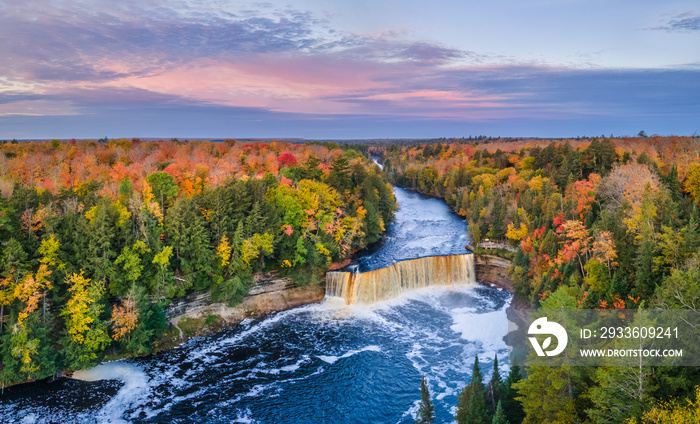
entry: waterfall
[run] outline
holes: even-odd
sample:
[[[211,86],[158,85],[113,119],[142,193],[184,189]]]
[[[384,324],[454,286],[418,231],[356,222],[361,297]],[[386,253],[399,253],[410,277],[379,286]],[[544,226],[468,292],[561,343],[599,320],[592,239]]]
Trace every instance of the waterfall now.
[[[474,259],[472,254],[446,256],[435,256],[402,261],[387,267],[362,273],[342,272],[327,272],[326,277],[326,299],[335,298],[342,298],[346,304],[354,304],[359,303],[370,304],[378,301],[392,299],[407,291],[437,285],[475,284],[475,276]]]

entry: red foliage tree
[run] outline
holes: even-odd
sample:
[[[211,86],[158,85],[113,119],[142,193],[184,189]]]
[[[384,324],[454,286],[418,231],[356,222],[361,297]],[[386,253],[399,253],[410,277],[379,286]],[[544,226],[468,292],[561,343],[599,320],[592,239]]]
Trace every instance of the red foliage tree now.
[[[284,153],[280,155],[279,155],[277,159],[278,164],[282,167],[289,167],[296,166],[297,164],[297,160],[295,156],[293,154],[289,153]]]

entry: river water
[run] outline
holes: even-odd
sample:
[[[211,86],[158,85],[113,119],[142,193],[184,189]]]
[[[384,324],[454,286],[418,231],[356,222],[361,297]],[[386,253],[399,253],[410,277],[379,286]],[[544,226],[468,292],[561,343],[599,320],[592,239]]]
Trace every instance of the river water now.
[[[398,298],[369,305],[347,305],[330,302],[304,306],[256,320],[248,320],[230,330],[192,340],[176,349],[149,357],[115,361],[76,374],[79,379],[63,378],[10,387],[0,399],[0,422],[30,422],[263,423],[412,423],[420,396],[419,383],[424,374],[436,405],[437,422],[452,422],[458,394],[469,381],[474,357],[479,354],[486,380],[490,377],[493,360],[497,354],[504,374],[507,351],[503,337],[507,332],[506,310],[511,298],[506,291],[482,285],[421,288]],[[442,201],[397,188],[395,193],[400,206],[385,242],[376,251],[357,261],[361,269],[375,269],[408,258],[465,253],[466,226]]]

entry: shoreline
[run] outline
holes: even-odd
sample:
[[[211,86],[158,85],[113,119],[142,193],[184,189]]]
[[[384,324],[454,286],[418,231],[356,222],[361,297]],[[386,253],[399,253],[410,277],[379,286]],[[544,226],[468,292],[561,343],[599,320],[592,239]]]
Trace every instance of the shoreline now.
[[[246,319],[260,319],[272,313],[281,312],[309,304],[320,303],[325,295],[325,287],[318,285],[292,287],[246,296],[240,304],[230,307],[222,303],[217,302],[194,307],[181,314],[171,317],[168,322],[172,325],[175,334],[179,333],[179,345],[194,337],[202,336],[235,326]]]
[[[261,319],[271,314],[286,311],[302,306],[322,302],[325,296],[325,286],[317,285],[295,286],[288,280],[279,276],[275,273],[265,273],[257,275],[257,283],[240,304],[231,307],[219,302],[211,302],[207,292],[201,293],[194,293],[179,299],[166,309],[170,334],[164,338],[156,350],[147,356],[155,355],[176,348],[194,338],[208,335],[234,327],[247,319]],[[511,283],[505,272],[510,261],[493,255],[472,253],[475,258],[475,270],[477,284],[500,288],[508,292],[513,296],[507,311],[530,308],[529,300],[516,297]],[[135,356],[112,357],[108,356],[100,364],[131,358]],[[58,372],[52,379],[65,377],[70,378],[75,370]],[[4,386],[6,388],[41,380],[29,380]]]

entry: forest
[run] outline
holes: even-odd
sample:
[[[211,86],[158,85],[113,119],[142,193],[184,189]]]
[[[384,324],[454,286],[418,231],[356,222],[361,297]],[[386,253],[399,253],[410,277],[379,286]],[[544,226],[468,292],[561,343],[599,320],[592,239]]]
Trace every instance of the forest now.
[[[235,142],[121,139],[15,142],[0,143],[0,381],[3,385],[48,377],[62,371],[89,367],[106,357],[145,355],[157,350],[168,326],[162,309],[172,299],[193,291],[210,291],[213,299],[235,306],[250,289],[255,272],[275,270],[300,285],[319,283],[328,267],[380,238],[397,206],[390,186],[378,167],[366,157],[366,147],[329,143]]]
[[[698,206],[700,202],[700,137],[640,137],[557,140],[496,140],[429,144],[410,146],[372,146],[372,153],[382,156],[385,174],[393,184],[441,197],[468,221],[473,244],[485,239],[507,243],[516,250],[498,252],[513,261],[508,271],[516,295],[539,309],[606,309],[671,308],[696,309],[700,298],[700,236]],[[651,423],[696,422],[700,371],[695,367],[524,367],[521,380],[507,385],[518,405],[502,405],[510,423]],[[458,413],[457,422],[492,422],[483,414],[461,419]],[[477,389],[466,387],[463,397]]]

